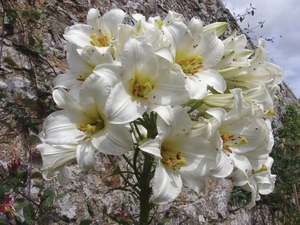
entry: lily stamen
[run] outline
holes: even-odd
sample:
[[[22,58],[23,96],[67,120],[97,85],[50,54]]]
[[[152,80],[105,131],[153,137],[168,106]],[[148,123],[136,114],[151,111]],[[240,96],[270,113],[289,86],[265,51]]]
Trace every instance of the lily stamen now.
[[[98,119],[94,124],[81,124],[76,128],[79,130],[85,132],[86,136],[82,139],[85,140],[86,140],[99,131],[104,128],[104,121],[102,119]]]
[[[264,164],[262,164],[262,167],[258,170],[254,171],[256,170],[252,170],[252,174],[256,174],[264,171],[268,171],[268,169],[266,165]]]

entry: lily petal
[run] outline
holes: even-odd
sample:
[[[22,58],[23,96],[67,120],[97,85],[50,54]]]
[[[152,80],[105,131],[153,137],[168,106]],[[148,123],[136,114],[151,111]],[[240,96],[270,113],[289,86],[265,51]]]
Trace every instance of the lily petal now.
[[[158,160],[152,185],[153,196],[151,197],[150,201],[156,204],[166,204],[171,202],[174,201],[179,194],[181,190],[182,186],[182,182],[181,178],[179,174],[172,171],[168,168],[165,168],[160,161],[161,160]]]
[[[137,100],[126,93],[123,85],[120,81],[113,89],[107,100],[106,106],[107,116],[108,121],[115,124],[122,124],[131,122],[140,117],[141,117],[146,110],[148,106],[148,102],[146,101],[141,101],[137,102]]]
[[[82,169],[86,171],[94,167],[95,163],[95,154],[96,150],[89,140],[85,141],[80,141],[77,146],[76,152],[76,156],[77,162]]]

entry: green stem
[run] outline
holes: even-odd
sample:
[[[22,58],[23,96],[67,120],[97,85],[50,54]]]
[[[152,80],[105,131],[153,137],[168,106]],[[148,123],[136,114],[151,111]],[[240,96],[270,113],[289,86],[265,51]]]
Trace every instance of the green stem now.
[[[147,225],[149,220],[150,206],[150,201],[149,203],[151,192],[150,181],[152,177],[150,174],[151,174],[151,171],[153,162],[153,158],[149,155],[146,153],[144,153],[144,161],[143,170],[141,178],[141,183],[140,202],[140,225]]]

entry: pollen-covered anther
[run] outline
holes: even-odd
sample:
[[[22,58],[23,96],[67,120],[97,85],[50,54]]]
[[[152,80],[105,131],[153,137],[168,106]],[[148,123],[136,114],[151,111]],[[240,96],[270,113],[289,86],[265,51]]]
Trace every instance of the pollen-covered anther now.
[[[104,121],[102,119],[98,119],[94,124],[81,124],[76,128],[79,130],[85,132],[86,136],[82,139],[85,140],[86,140],[99,131],[104,128]]]
[[[275,112],[274,108],[270,108],[264,115],[264,117],[272,116],[276,115],[275,114]],[[266,118],[264,118],[264,119],[265,119]]]
[[[232,151],[230,147],[236,147],[240,146],[244,144],[248,144],[248,141],[246,137],[245,136],[241,136],[237,137],[234,135],[221,135],[221,137],[223,141],[223,149],[231,153],[232,153]]]
[[[76,79],[79,81],[85,81],[85,78],[82,76],[80,76]]]
[[[162,160],[163,164],[170,168],[170,169],[174,170],[178,170],[183,166],[187,166],[187,164],[185,158],[178,152],[176,155],[168,157],[170,154],[169,155],[166,151],[164,154],[163,152],[163,158]]]
[[[181,59],[176,62],[181,66],[181,67],[184,73],[188,74],[192,74],[193,75],[199,71],[203,66],[203,60],[201,56],[199,54],[198,56],[185,59]]]
[[[148,93],[155,87],[149,83],[143,83],[141,84],[135,84],[133,88],[134,89],[133,94],[134,96],[141,97],[144,99],[148,99]]]
[[[268,169],[266,165],[264,164],[262,164],[262,167],[258,170],[254,171],[256,170],[252,170],[252,174],[256,174],[264,171],[268,171]]]
[[[105,37],[99,37],[94,33],[93,32],[90,36],[91,39],[90,44],[94,46],[101,47],[105,47],[109,45],[108,43],[108,39],[105,35]]]

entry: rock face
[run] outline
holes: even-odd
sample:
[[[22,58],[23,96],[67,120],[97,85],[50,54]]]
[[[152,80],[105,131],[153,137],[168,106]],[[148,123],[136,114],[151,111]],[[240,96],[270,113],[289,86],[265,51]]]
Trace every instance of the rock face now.
[[[238,34],[242,32],[237,23],[230,13],[219,0],[189,0],[185,1],[177,0],[100,0],[46,0],[43,4],[39,1],[28,1],[22,0],[15,3],[2,1],[2,11],[6,16],[4,21],[0,21],[1,26],[5,23],[5,30],[2,26],[1,45],[1,62],[0,75],[1,104],[3,108],[0,113],[1,120],[5,120],[7,124],[1,122],[1,128],[0,162],[4,164],[13,158],[20,157],[37,170],[41,169],[41,160],[38,152],[34,147],[35,136],[39,131],[25,125],[37,119],[39,124],[51,111],[54,107],[51,97],[47,95],[51,89],[51,84],[54,77],[69,70],[65,57],[66,42],[62,37],[65,27],[78,23],[84,23],[88,9],[92,7],[98,8],[102,14],[112,8],[120,8],[129,14],[136,13],[143,13],[146,17],[158,15],[164,17],[170,9],[182,14],[187,18],[198,17],[206,24],[218,21],[227,21],[230,25],[227,35],[234,29],[238,29]],[[63,197],[56,202],[58,208],[56,216],[61,218],[69,224],[77,224],[84,219],[90,219],[86,204],[86,201],[93,206],[95,217],[92,219],[100,224],[113,224],[104,213],[113,213],[125,206],[133,214],[138,212],[138,207],[131,196],[127,193],[116,191],[107,193],[109,189],[117,187],[121,182],[118,176],[109,176],[114,172],[111,163],[105,155],[98,155],[97,164],[94,170],[87,172],[83,172],[75,165],[70,166],[76,180],[67,186],[61,186],[55,181],[49,182],[45,181],[45,185],[53,185],[58,194],[65,193]],[[206,190],[198,196],[189,189],[184,189],[175,203],[162,206],[155,209],[157,213],[166,218],[172,218],[169,224],[273,224],[267,207],[258,208],[254,207],[250,212],[237,205],[228,204],[233,186],[229,180],[221,179],[208,184]],[[286,85],[282,83],[280,100],[284,102],[298,101]],[[19,14],[14,18],[6,9],[13,9]],[[276,116],[275,123],[280,124],[280,117]],[[253,43],[249,40],[249,48],[254,48]],[[282,105],[278,104],[278,112],[281,112]],[[14,63],[8,60],[12,59]]]

